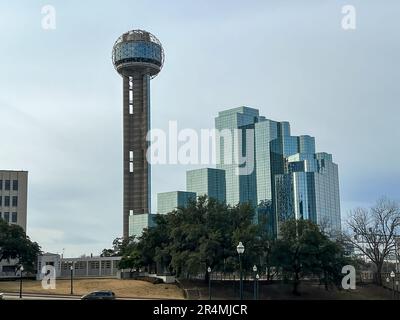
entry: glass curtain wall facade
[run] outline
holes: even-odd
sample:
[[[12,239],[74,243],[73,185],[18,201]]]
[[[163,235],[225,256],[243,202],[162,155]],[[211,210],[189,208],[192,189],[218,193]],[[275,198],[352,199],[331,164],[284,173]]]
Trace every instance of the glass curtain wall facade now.
[[[224,170],[212,168],[203,168],[201,169],[189,170],[186,174],[186,190],[189,192],[194,192],[198,196],[206,195],[210,198],[212,198],[222,203],[226,202],[225,172]]]
[[[196,193],[192,192],[180,191],[174,191],[170,192],[158,193],[157,198],[157,214],[166,214],[173,211],[179,207],[183,207],[187,206],[190,200],[196,199]]]
[[[325,153],[317,153],[315,154],[297,154],[292,156],[287,159],[287,173],[275,176],[276,207],[277,219],[277,230],[279,233],[279,225],[288,218],[304,219],[308,219],[318,224],[328,233],[334,236],[341,230],[340,201],[339,192],[338,165],[332,162],[332,155]]]
[[[340,204],[337,165],[332,161],[332,155],[325,153],[316,153],[315,138],[308,135],[292,136],[289,122],[279,122],[267,119],[259,114],[258,110],[246,107],[241,107],[220,112],[215,120],[215,125],[221,136],[217,141],[217,168],[225,171],[226,195],[226,202],[232,205],[248,202],[257,208],[258,217],[263,215],[268,217],[269,227],[276,236],[279,232],[279,223],[290,218],[309,219],[325,227],[333,232],[340,231]],[[238,157],[248,154],[252,152],[254,170],[244,174],[238,174]],[[238,139],[225,139],[223,129],[233,133],[238,129]],[[253,135],[250,140],[246,131]],[[227,162],[233,158],[233,163]]]
[[[239,203],[249,203],[256,207],[257,202],[256,195],[256,183],[254,169],[254,155],[254,126],[260,119],[258,110],[243,106],[243,107],[236,108],[220,112],[215,120],[215,126],[221,135],[217,139],[217,168],[225,170],[226,188],[226,200],[227,204],[236,205]],[[247,174],[240,174],[240,169],[244,169],[241,159],[245,155],[253,163],[245,163],[248,169]]]
[[[143,230],[147,228],[151,228],[155,226],[155,222],[154,219],[155,215],[153,214],[131,214],[129,217],[129,236],[135,236],[136,238],[141,236],[143,232]]]
[[[278,122],[266,119],[255,124],[255,157],[256,161],[257,203],[272,201],[273,197],[273,189],[271,188],[271,184],[273,175],[273,171],[271,157],[271,142],[278,138]]]

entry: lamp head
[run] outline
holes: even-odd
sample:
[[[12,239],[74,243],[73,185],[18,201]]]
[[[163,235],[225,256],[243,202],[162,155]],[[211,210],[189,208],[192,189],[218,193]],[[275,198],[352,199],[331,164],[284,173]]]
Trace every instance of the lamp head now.
[[[244,253],[244,249],[245,250],[243,243],[242,245],[242,241],[241,243],[240,241],[237,247],[237,251],[239,255]]]

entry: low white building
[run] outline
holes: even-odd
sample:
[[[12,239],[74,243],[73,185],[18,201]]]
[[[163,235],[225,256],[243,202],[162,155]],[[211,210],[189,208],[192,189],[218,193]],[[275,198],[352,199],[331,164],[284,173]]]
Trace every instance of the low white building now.
[[[37,266],[37,271],[36,280],[42,280],[45,274],[41,269],[45,266],[51,266],[55,268],[55,272],[56,278],[67,279],[71,277],[71,266],[73,266],[72,272],[74,278],[112,278],[127,279],[131,278],[133,274],[144,277],[155,277],[161,279],[166,283],[175,283],[175,277],[173,276],[150,274],[146,272],[133,272],[130,270],[118,270],[118,264],[122,257],[83,256],[78,258],[64,258],[59,255],[60,254],[46,253],[38,257]]]
[[[60,277],[61,271],[61,258],[59,254],[48,253],[44,253],[38,257],[37,266],[37,272],[36,279],[38,280],[42,280],[44,273],[42,273],[42,268],[45,266],[49,265],[54,267],[55,269],[55,274],[57,278]]]
[[[55,268],[55,273],[57,278],[67,278],[71,276],[71,265],[73,268],[72,272],[74,277],[118,277],[118,263],[121,257],[111,257],[89,256],[85,256],[77,258],[63,258],[58,254],[46,253],[38,257],[37,268],[37,274],[36,279],[41,280],[45,274],[42,271],[43,266],[50,265]]]

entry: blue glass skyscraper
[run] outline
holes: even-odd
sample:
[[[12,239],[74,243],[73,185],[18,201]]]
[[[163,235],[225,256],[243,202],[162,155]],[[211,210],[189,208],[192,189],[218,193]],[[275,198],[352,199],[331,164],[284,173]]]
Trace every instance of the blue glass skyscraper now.
[[[234,205],[247,202],[256,207],[257,213],[267,215],[271,229],[276,236],[279,232],[279,227],[282,222],[290,218],[307,219],[319,224],[326,230],[332,233],[340,231],[340,206],[338,172],[337,165],[332,162],[332,155],[325,153],[315,153],[315,138],[308,135],[291,136],[290,123],[273,121],[259,115],[258,110],[246,107],[242,107],[219,112],[215,122],[217,130],[240,130],[237,134],[242,139],[230,140],[223,137],[217,141],[217,167],[224,170],[226,175],[226,199],[228,204]],[[250,171],[238,173],[238,169],[241,165],[237,163],[227,163],[226,158],[231,153],[236,157],[246,155],[249,161],[253,161]],[[227,154],[226,147],[230,147]]]
[[[189,192],[194,192],[198,197],[205,195],[218,201],[224,203],[226,202],[225,172],[224,170],[212,168],[202,168],[200,169],[190,170],[186,172],[186,190]]]
[[[232,205],[247,202],[255,206],[257,205],[257,196],[256,185],[254,151],[254,124],[260,121],[259,110],[243,106],[241,107],[220,112],[215,120],[215,126],[221,135],[219,139],[217,137],[217,168],[225,170],[226,188],[226,202]],[[240,160],[246,156],[246,162],[244,163]]]
[[[187,191],[199,196],[204,194],[233,206],[242,203],[248,203],[253,206],[255,215],[254,223],[260,222],[260,217],[267,217],[267,227],[272,236],[279,236],[280,227],[284,221],[293,218],[310,220],[320,225],[327,232],[334,235],[341,230],[338,167],[332,160],[332,155],[322,152],[316,153],[315,138],[308,135],[292,136],[289,123],[271,120],[259,115],[259,111],[245,106],[220,112],[214,121],[217,131],[216,151],[217,169],[206,168],[187,171]],[[174,193],[159,194],[158,212],[166,212],[177,205],[178,194]]]

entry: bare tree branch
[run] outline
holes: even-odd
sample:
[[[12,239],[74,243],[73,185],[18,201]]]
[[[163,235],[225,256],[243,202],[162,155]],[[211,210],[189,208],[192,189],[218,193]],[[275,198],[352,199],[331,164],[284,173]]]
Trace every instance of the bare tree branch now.
[[[385,260],[395,249],[395,244],[396,238],[400,237],[399,233],[400,229],[400,204],[382,197],[373,207],[368,209],[362,208],[357,208],[350,213],[347,223],[348,231],[344,233],[343,237],[346,242],[361,252],[371,260],[376,266],[378,274],[380,274]]]

